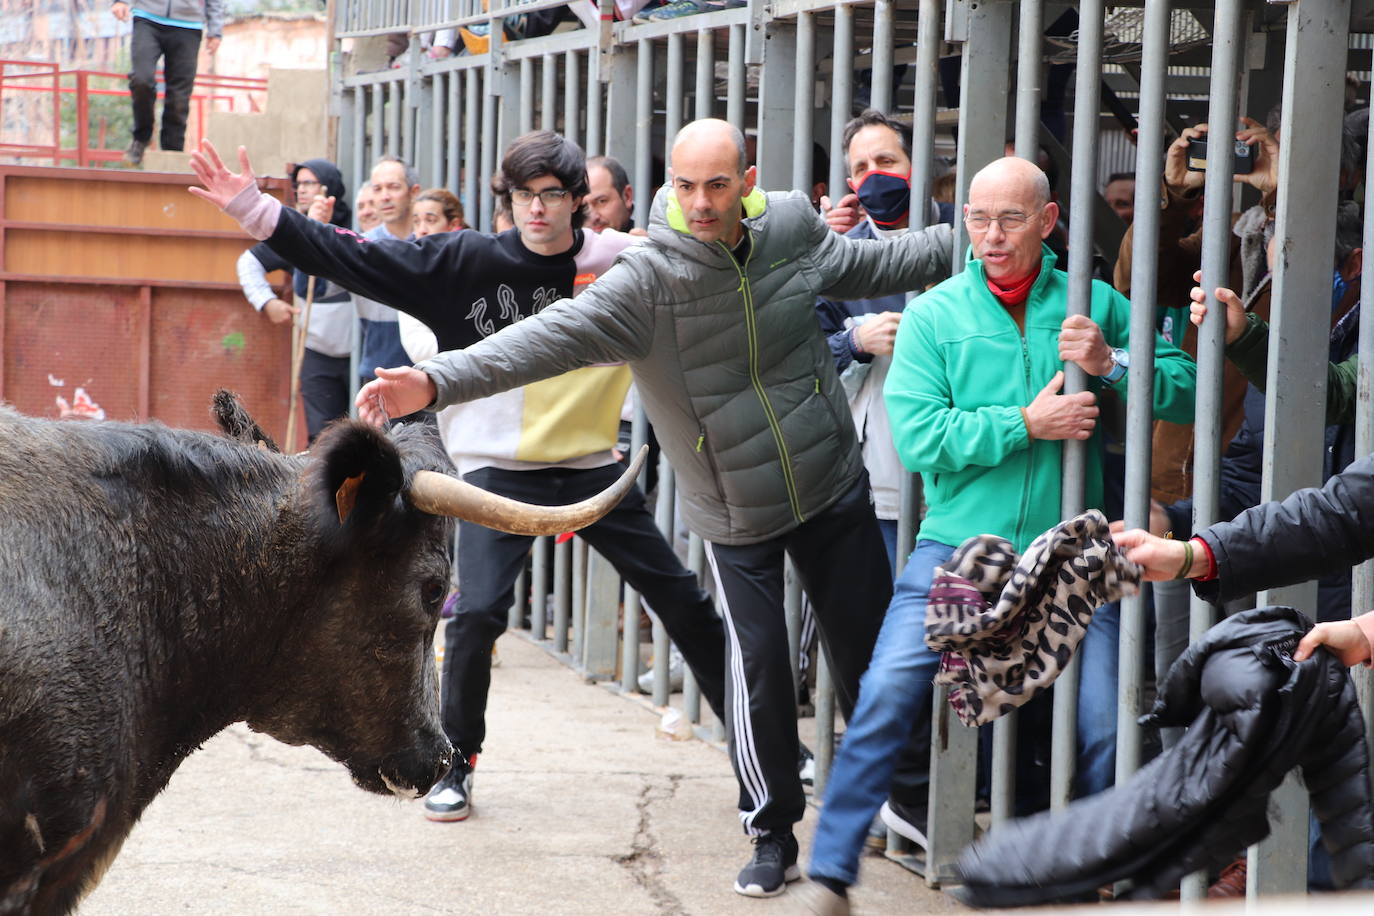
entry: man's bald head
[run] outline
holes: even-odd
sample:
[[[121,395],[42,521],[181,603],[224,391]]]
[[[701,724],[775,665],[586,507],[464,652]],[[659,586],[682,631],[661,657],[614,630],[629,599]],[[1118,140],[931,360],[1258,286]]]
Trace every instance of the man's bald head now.
[[[970,184],[964,215],[975,257],[981,261],[986,275],[991,280],[1005,284],[1018,282],[1038,272],[1042,261],[1042,241],[1053,231],[1058,215],[1058,207],[1050,198],[1049,182],[1044,172],[1035,164],[1021,158],[1007,157],[992,162],[976,174]]]
[[[681,129],[675,138],[671,152],[671,185],[689,233],[698,240],[710,244],[722,242],[733,248],[742,236],[743,199],[754,190],[755,169],[747,164],[744,137],[739,130],[724,120],[702,119],[693,122]]]
[[[736,172],[742,176],[747,168],[747,155],[745,138],[740,130],[726,121],[713,118],[707,118],[694,121],[681,128],[675,138],[671,152],[671,156],[675,165],[680,148],[686,153],[698,153],[706,149],[716,152],[732,147],[737,157]]]
[[[991,190],[999,196],[1010,196],[1024,200],[1028,209],[1040,209],[1051,201],[1051,191],[1047,174],[1034,163],[1018,157],[1010,156],[993,161],[975,174],[970,184],[969,199],[973,199],[976,193]]]

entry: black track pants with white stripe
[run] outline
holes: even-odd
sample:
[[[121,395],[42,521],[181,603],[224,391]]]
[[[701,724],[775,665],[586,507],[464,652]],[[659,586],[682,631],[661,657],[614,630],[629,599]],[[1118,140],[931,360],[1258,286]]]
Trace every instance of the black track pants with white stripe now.
[[[892,593],[891,572],[884,543],[871,502],[866,475],[836,503],[783,536],[753,545],[707,545],[718,588],[716,601],[725,619],[729,659],[727,667],[727,736],[732,763],[740,784],[740,817],[748,834],[791,828],[804,814],[805,800],[798,773],[797,699],[790,663],[784,609],[783,554],[790,555],[814,608],[822,645],[834,677],[839,704],[846,717],[852,712],[861,675],[866,668]]]

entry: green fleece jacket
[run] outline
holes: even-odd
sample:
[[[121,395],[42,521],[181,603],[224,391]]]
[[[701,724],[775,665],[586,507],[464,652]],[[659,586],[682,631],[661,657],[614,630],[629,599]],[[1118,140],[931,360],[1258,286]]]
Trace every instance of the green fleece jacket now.
[[[989,292],[981,261],[970,258],[965,270],[909,303],[900,322],[885,392],[896,447],[906,467],[923,475],[928,510],[917,536],[955,546],[978,533],[1007,537],[1019,551],[1061,519],[1062,442],[1030,440],[1021,411],[1064,365],[1058,358],[1057,338],[1067,310],[1068,274],[1053,268],[1055,256],[1045,247],[1042,268],[1027,300],[1024,336],[1004,306]],[[1156,333],[1153,403],[1156,418],[1187,424],[1193,419],[1196,367],[1191,358]],[[1103,282],[1093,280],[1091,314],[1111,347],[1128,347],[1129,301]],[[1099,433],[1088,440],[1086,506],[1100,508],[1103,489]],[[1106,386],[1104,381],[1089,377],[1093,391]],[[1126,379],[1113,386],[1125,394]]]

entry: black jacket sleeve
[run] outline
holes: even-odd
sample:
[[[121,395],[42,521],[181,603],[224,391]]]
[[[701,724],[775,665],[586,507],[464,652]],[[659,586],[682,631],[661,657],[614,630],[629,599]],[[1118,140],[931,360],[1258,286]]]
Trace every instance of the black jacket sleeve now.
[[[413,241],[386,239],[368,241],[350,230],[313,221],[289,208],[283,208],[277,227],[267,241],[272,250],[301,272],[327,279],[352,292],[407,313],[430,325],[430,318],[450,308],[456,285],[475,267],[480,248],[491,242],[491,237],[471,231],[437,234]]]
[[[1321,487],[1299,490],[1283,500],[1255,506],[1230,521],[1213,525],[1198,534],[1211,549],[1219,570],[1216,580],[1193,583],[1198,596],[1215,603],[1260,590],[1303,582],[1346,569],[1374,555],[1374,455],[1356,461]]]
[[[293,270],[292,265],[278,254],[265,242],[261,242],[249,248],[249,252],[261,264],[264,270],[269,273],[273,271],[282,270],[289,272]]]

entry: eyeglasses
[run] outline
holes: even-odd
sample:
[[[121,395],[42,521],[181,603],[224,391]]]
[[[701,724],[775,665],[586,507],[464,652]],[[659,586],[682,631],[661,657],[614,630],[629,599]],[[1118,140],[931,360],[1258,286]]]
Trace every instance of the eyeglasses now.
[[[300,188],[323,187],[322,183],[318,181],[306,180],[303,180],[296,182],[296,187]]]
[[[510,193],[513,204],[521,206],[529,206],[533,201],[535,197],[539,198],[544,207],[551,208],[561,205],[570,199],[572,193],[566,188],[549,188],[536,192],[522,188],[513,189]]]
[[[1032,218],[1041,211],[1037,210],[1033,214],[1025,215],[1017,213],[1005,214],[994,217],[983,215],[970,215],[963,218],[968,230],[981,232],[989,229],[992,223],[996,222],[1004,233],[1017,233],[1027,229]]]

